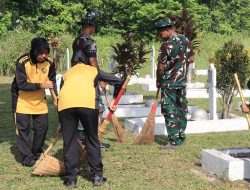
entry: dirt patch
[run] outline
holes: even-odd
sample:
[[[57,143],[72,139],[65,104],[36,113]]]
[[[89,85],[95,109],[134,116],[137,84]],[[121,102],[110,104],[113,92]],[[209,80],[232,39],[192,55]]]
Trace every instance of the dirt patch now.
[[[191,172],[196,176],[207,181],[212,182],[217,180],[217,178],[216,177],[211,175],[210,177],[209,175],[195,169],[190,169]]]

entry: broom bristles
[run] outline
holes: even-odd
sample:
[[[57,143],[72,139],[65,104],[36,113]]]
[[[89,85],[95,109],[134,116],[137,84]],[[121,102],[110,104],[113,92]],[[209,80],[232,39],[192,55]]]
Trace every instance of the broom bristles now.
[[[133,144],[137,145],[146,144],[150,144],[154,142],[154,136],[155,120],[156,104],[155,102],[152,106],[151,111],[148,116],[146,122],[145,122],[143,127],[140,133],[135,140]]]
[[[119,122],[116,116],[114,115],[116,114],[113,114],[111,120],[112,118],[113,128],[114,132],[116,136],[118,142],[123,143],[125,138],[125,132],[123,128]]]
[[[111,119],[113,124],[113,129],[117,139],[117,141],[121,143],[124,142],[125,134],[123,127],[122,127],[114,113],[111,115]],[[108,106],[110,103],[106,90],[105,91],[105,96]]]

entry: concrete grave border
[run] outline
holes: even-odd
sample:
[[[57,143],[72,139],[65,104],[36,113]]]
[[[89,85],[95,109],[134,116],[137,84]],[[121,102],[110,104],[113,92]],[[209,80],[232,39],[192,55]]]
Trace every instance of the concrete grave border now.
[[[241,153],[249,153],[250,155],[250,149],[248,148],[230,148],[226,149],[203,149],[201,158],[202,168],[203,168],[215,174],[219,177],[223,179],[228,179],[231,181],[241,180],[246,179],[250,179],[250,159],[248,158],[236,158],[230,155],[230,154]]]

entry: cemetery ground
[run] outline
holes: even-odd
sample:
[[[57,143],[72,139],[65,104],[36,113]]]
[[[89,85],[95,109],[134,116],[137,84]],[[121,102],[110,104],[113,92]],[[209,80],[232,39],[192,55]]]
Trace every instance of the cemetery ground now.
[[[186,144],[177,150],[161,150],[160,147],[168,141],[165,136],[157,137],[154,145],[139,146],[131,145],[135,137],[129,133],[126,133],[126,142],[122,144],[117,143],[111,126],[110,125],[104,137],[104,142],[111,144],[111,148],[107,150],[102,150],[105,175],[108,179],[107,183],[101,187],[93,189],[123,190],[145,189],[168,190],[174,190],[185,189],[189,190],[204,189],[237,190],[250,189],[250,184],[247,180],[232,182],[224,179],[220,179],[201,168],[201,153],[202,149],[230,147],[250,147],[250,136],[249,131],[220,133],[216,133],[188,135]],[[39,177],[30,175],[33,169],[24,167],[20,164],[20,158],[17,147],[15,132],[11,111],[11,106],[10,85],[13,78],[0,78],[0,120],[0,189],[15,189],[19,190],[26,189],[67,189],[63,186],[61,177]],[[50,143],[55,134],[56,129],[58,125],[58,119],[55,107],[49,97],[49,130],[46,139],[46,146]],[[88,180],[88,176],[86,169],[82,169],[78,178],[78,189],[91,189],[93,184]],[[189,99],[189,105],[197,105],[207,110],[208,108],[208,99]],[[62,139],[56,145],[50,154],[62,159]],[[142,93],[139,85],[128,86],[128,92],[132,92]],[[245,116],[236,110],[236,106],[239,99],[235,99],[232,111],[232,113],[243,116]],[[150,98],[154,97],[155,92],[144,93],[144,100]],[[218,110],[220,110],[219,101],[218,99]]]

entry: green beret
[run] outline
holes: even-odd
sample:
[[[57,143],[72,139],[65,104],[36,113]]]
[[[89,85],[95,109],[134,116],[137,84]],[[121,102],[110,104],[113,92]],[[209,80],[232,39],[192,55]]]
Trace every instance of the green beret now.
[[[155,29],[165,28],[174,26],[174,23],[170,20],[165,18],[163,19],[162,19],[156,22],[155,25]]]

